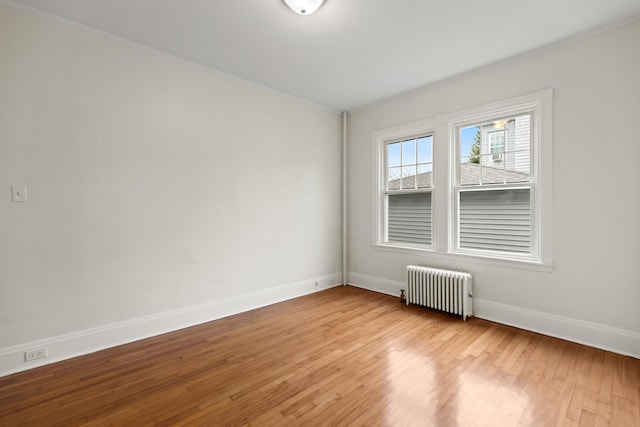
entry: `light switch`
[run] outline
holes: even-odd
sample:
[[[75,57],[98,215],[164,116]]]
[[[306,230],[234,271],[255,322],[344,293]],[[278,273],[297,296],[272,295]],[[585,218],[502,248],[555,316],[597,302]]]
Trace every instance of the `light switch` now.
[[[12,202],[16,203],[27,202],[27,192],[26,185],[24,186],[11,186],[12,192]]]

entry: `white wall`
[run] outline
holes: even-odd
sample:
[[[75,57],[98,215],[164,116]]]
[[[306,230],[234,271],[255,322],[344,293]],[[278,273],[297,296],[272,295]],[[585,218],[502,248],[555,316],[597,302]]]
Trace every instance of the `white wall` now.
[[[0,374],[36,366],[22,362],[23,350],[40,345],[49,345],[49,361],[157,333],[308,292],[340,282],[341,258],[341,123],[339,114],[301,100],[105,35],[0,4]],[[11,203],[10,185],[27,185],[28,203]]]
[[[340,282],[340,115],[271,90],[122,41],[0,4],[0,375],[225,315],[336,284]],[[636,124],[640,115],[640,23],[636,23],[558,47],[542,50],[396,97],[351,113],[349,128],[349,274],[351,283],[395,294],[404,283],[404,265],[415,263],[472,271],[477,315],[629,354],[640,356],[640,236],[639,147]],[[549,88],[554,88],[553,243],[555,271],[546,273],[372,250],[371,131]],[[24,364],[23,350],[47,345],[48,359]],[[10,185],[27,185],[29,201],[24,204],[10,203]]]
[[[531,53],[369,106],[351,114],[349,123],[348,180],[349,208],[349,283],[395,294],[405,281],[405,266],[412,263],[471,271],[474,277],[474,303],[478,316],[492,319],[640,357],[640,167],[639,119],[640,115],[640,23],[636,22],[601,34]],[[550,273],[491,266],[480,263],[459,262],[427,255],[418,256],[372,249],[372,131],[535,92],[547,88],[554,88],[553,117],[553,183],[553,261],[556,269]]]

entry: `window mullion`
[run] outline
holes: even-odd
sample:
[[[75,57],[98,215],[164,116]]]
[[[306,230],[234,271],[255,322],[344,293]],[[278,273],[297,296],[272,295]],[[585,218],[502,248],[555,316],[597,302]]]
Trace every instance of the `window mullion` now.
[[[433,180],[432,185],[434,206],[432,219],[434,232],[433,241],[434,248],[440,252],[448,252],[450,249],[450,238],[449,227],[452,209],[451,196],[454,181],[451,174],[456,170],[451,164],[452,158],[456,158],[450,150],[455,145],[450,143],[451,139],[450,130],[445,120],[436,123],[434,134],[434,139],[432,157],[432,168]]]

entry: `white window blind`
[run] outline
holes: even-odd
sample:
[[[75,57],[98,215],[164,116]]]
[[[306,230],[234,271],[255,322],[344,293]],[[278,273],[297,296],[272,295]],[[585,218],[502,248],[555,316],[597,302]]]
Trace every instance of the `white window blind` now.
[[[531,206],[529,189],[511,189],[507,190],[475,191],[460,191],[460,248],[523,254],[531,253]]]
[[[431,193],[417,193],[413,194],[390,194],[388,197],[388,242],[402,242],[423,245],[431,245],[432,234],[431,205]]]

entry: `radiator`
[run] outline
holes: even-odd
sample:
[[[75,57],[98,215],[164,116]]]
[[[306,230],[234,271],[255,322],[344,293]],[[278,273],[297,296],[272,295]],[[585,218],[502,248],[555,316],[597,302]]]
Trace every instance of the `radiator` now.
[[[411,303],[460,315],[466,320],[467,316],[472,316],[472,276],[468,273],[411,265],[407,266],[408,286],[406,301],[407,305]]]

